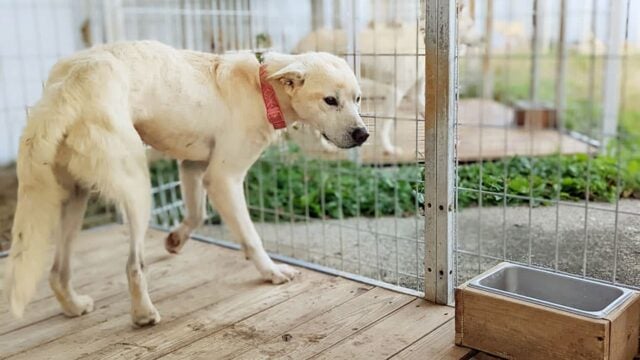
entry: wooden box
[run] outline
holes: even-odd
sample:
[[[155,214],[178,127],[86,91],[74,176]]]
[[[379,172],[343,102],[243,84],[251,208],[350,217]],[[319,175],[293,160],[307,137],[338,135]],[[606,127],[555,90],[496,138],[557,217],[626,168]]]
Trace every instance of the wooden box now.
[[[471,287],[468,282],[455,289],[456,310],[455,323],[457,345],[468,347],[508,359],[529,359],[552,360],[595,359],[626,360],[633,359],[638,352],[640,321],[640,297],[638,293],[634,293],[623,303],[602,319],[586,317]]]
[[[536,103],[525,101],[515,102],[514,106],[515,122],[517,126],[522,127],[535,129],[554,128],[558,127],[556,122],[557,114],[556,109],[544,103]]]

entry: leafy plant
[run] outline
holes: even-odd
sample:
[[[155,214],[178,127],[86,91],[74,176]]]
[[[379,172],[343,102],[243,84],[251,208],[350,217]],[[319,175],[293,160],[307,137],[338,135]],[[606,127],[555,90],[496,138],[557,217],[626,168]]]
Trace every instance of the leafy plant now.
[[[419,212],[424,202],[424,166],[410,165],[394,167],[363,166],[347,161],[326,161],[307,158],[292,144],[286,153],[275,147],[269,149],[248,172],[245,187],[246,196],[252,217],[262,221],[286,220],[296,221],[308,218],[345,218],[359,216],[371,217],[384,216],[411,216]],[[565,156],[558,155],[536,158],[516,157],[495,161],[459,165],[458,170],[458,204],[461,208],[481,205],[485,206],[520,205],[545,206],[557,199],[569,201],[613,201],[617,198],[640,198],[640,152],[634,139],[628,142],[610,143],[606,154]],[[181,195],[170,182],[178,180],[176,162],[163,160],[153,164],[151,170],[153,187],[160,188],[154,195],[155,204],[163,204]]]

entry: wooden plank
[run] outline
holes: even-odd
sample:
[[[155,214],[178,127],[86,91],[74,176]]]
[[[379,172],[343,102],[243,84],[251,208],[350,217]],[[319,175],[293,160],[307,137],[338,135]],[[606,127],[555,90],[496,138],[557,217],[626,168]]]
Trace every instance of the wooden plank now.
[[[327,359],[354,359],[358,358],[367,359],[385,359],[401,351],[422,337],[454,317],[454,309],[447,306],[436,305],[420,299],[416,299],[392,314],[369,327],[347,338],[342,342],[319,354],[316,358]]]
[[[85,359],[103,359],[102,352],[111,353],[114,346],[127,353],[127,357],[146,358],[154,358],[174,351],[255,314],[323,284],[333,278],[305,270],[300,279],[278,286],[254,278],[229,281],[220,280],[192,290],[186,293],[181,293],[159,303],[159,307],[165,315],[165,321],[142,332],[125,328],[128,319],[118,318],[105,325],[102,324],[68,339],[63,343],[57,342],[54,353],[60,352],[71,358],[67,348],[74,348],[72,353],[73,357],[81,356]],[[104,333],[111,334],[106,340],[99,337]]]
[[[550,359],[592,359],[603,358],[608,352],[608,344],[605,340],[609,333],[609,321],[605,320],[591,319],[513,299],[506,301],[504,297],[464,286],[457,288],[456,301],[458,308],[456,316],[460,319],[456,328],[456,340],[459,345],[466,346],[505,358]]]
[[[104,248],[82,256],[77,255],[73,256],[83,263],[74,267],[74,273],[72,281],[77,292],[81,294],[89,294],[95,301],[127,289],[121,285],[127,281],[123,275],[129,247],[128,241],[117,245]],[[9,312],[7,302],[1,302],[0,309],[0,336],[16,329],[24,327],[32,323],[38,322],[61,313],[60,306],[54,298],[45,276],[39,287],[37,295],[34,300],[28,305],[23,319],[15,319]],[[171,257],[160,243],[166,234],[151,230],[147,236],[150,243],[156,243],[147,251],[146,264],[151,270],[155,270],[154,265]],[[101,278],[97,282],[96,278]]]
[[[485,353],[479,352],[481,353],[478,353],[469,359],[470,360],[501,360],[501,358],[495,357],[491,355]]]
[[[610,334],[610,352],[609,359],[614,360],[632,359],[636,354],[638,356],[640,331],[640,295],[636,292],[632,297],[625,305],[620,307],[607,316],[606,318],[611,321]]]
[[[319,286],[313,288],[306,292],[248,318],[220,331],[192,343],[170,354],[169,359],[222,359],[233,358],[275,337],[282,341],[282,336],[286,331],[314,318],[332,308],[369,291],[371,287],[340,278],[330,278]],[[102,359],[112,359],[137,357],[138,359],[155,358],[164,354],[158,351],[140,356],[136,347],[126,352],[117,347],[112,347],[106,351],[97,352]]]
[[[107,226],[81,232],[78,239],[78,247],[74,252],[72,259],[73,274],[72,279],[74,286],[79,287],[90,283],[98,276],[112,275],[122,272],[128,255],[129,242],[128,233],[121,224],[113,226]],[[156,261],[155,257],[166,253],[161,246],[147,247],[147,264]],[[48,286],[40,286],[33,298],[32,302],[53,297],[53,293]],[[157,243],[167,235],[155,230],[150,230],[147,234],[147,244]],[[51,251],[41,283],[46,283],[49,270],[53,261],[53,251]],[[5,320],[1,317],[8,311],[8,303],[3,301],[0,305],[0,320]],[[3,277],[6,259],[0,259],[0,278]],[[0,282],[0,291],[4,283]]]
[[[286,331],[286,338],[280,335],[268,340],[241,354],[236,355],[234,359],[245,359],[250,360],[278,358],[301,359],[310,357],[328,348],[413,300],[413,297],[379,288],[375,288],[349,301],[344,303],[317,317],[296,327],[292,327]],[[188,349],[184,348],[170,355],[168,359],[180,358],[189,353]]]
[[[454,342],[455,332],[454,320],[449,320],[443,325],[414,343],[393,357],[391,359],[414,360],[422,360],[426,359],[435,360],[459,360],[469,353],[471,349],[456,346]]]
[[[84,316],[70,319],[60,315],[20,329],[0,338],[0,346],[3,350],[3,357],[23,351],[20,357],[34,359],[45,357],[69,358],[73,352],[84,349],[73,341],[78,340],[82,344],[82,339],[89,343],[97,341],[107,341],[105,328],[117,334],[123,329],[128,329],[132,327],[130,316],[130,298],[125,286],[121,292],[96,302],[94,312]],[[256,271],[245,262],[238,261],[238,254],[231,250],[221,249],[203,244],[194,243],[184,249],[184,254],[167,261],[168,267],[150,267],[148,277],[151,298],[165,320],[171,317],[173,307],[168,308],[162,305],[171,302],[172,296],[182,293],[205,282],[210,286],[228,287],[230,281],[224,278],[228,276],[239,282],[256,281],[259,277]],[[183,303],[170,305],[187,311]],[[83,333],[95,334],[93,338],[79,335]],[[90,330],[102,329],[98,335]],[[192,269],[185,264],[194,264]],[[122,278],[126,279],[123,268]],[[210,293],[215,291],[209,288]]]

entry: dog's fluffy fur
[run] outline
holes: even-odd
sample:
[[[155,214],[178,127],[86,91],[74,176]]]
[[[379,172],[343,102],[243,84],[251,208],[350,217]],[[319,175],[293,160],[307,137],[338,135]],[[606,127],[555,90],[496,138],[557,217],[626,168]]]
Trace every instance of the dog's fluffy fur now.
[[[246,208],[242,185],[246,172],[277,133],[266,119],[265,108],[260,90],[259,63],[252,54],[216,55],[175,49],[156,42],[130,42],[101,46],[83,51],[59,62],[52,69],[41,99],[31,110],[28,123],[21,139],[18,163],[19,192],[5,281],[5,294],[15,315],[20,316],[34,292],[46,261],[49,238],[54,238],[57,248],[49,282],[66,315],[77,316],[93,310],[93,301],[89,296],[76,294],[70,283],[70,255],[72,241],[80,229],[89,191],[96,188],[106,198],[120,204],[125,211],[130,229],[131,243],[127,272],[132,300],[132,319],[137,326],[157,323],[161,319],[149,297],[143,270],[143,242],[150,215],[150,186],[144,143],[180,161],[180,175],[187,218],[166,238],[165,247],[174,254],[180,250],[192,231],[203,222],[205,191],[262,276],[275,284],[286,282],[295,277],[296,271],[287,265],[275,264],[267,255]],[[353,73],[343,60],[325,53],[309,53],[295,56],[270,53],[265,56],[264,65],[288,123],[296,121],[312,126],[338,147],[347,148],[362,144],[364,125],[358,111],[360,90]],[[338,104],[332,106],[324,100],[329,96],[336,97]],[[355,140],[355,129],[360,129],[360,136]]]

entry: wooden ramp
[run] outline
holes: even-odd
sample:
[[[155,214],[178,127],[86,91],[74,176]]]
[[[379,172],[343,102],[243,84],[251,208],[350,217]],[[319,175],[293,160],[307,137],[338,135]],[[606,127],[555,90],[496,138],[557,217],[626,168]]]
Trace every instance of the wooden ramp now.
[[[531,130],[513,125],[513,109],[492,100],[472,99],[461,99],[458,104],[457,155],[459,161],[466,162],[485,160],[497,160],[518,155],[535,157],[556,154],[579,154],[595,150],[592,146],[554,129],[543,129]],[[406,164],[424,161],[425,137],[424,120],[415,121],[415,111],[405,104],[400,109],[393,133],[394,142],[402,149],[402,154],[390,156],[382,154],[374,133],[359,151],[359,156],[363,164]],[[307,151],[311,157],[325,159],[353,159],[355,155],[347,151],[338,151],[334,153],[319,151],[317,145]],[[376,132],[373,118],[364,118],[372,132]]]
[[[256,359],[286,358],[363,359],[391,358],[406,359],[470,359],[473,355],[469,350],[454,346],[454,308],[435,305],[414,297],[336,277],[302,269],[301,277],[285,285],[273,286],[262,281],[253,267],[236,251],[194,241],[188,243],[181,255],[173,256],[165,253],[163,246],[164,233],[150,230],[147,239],[147,264],[150,295],[162,316],[162,322],[154,327],[133,329],[129,315],[129,299],[124,271],[128,248],[126,232],[122,226],[114,225],[83,232],[77,244],[73,281],[78,292],[92,296],[95,301],[95,311],[78,318],[65,318],[44,280],[41,284],[34,300],[28,307],[24,319],[16,320],[9,316],[6,301],[0,301],[0,358],[23,359],[221,359],[225,358]],[[0,260],[0,271],[4,271],[4,260]]]

